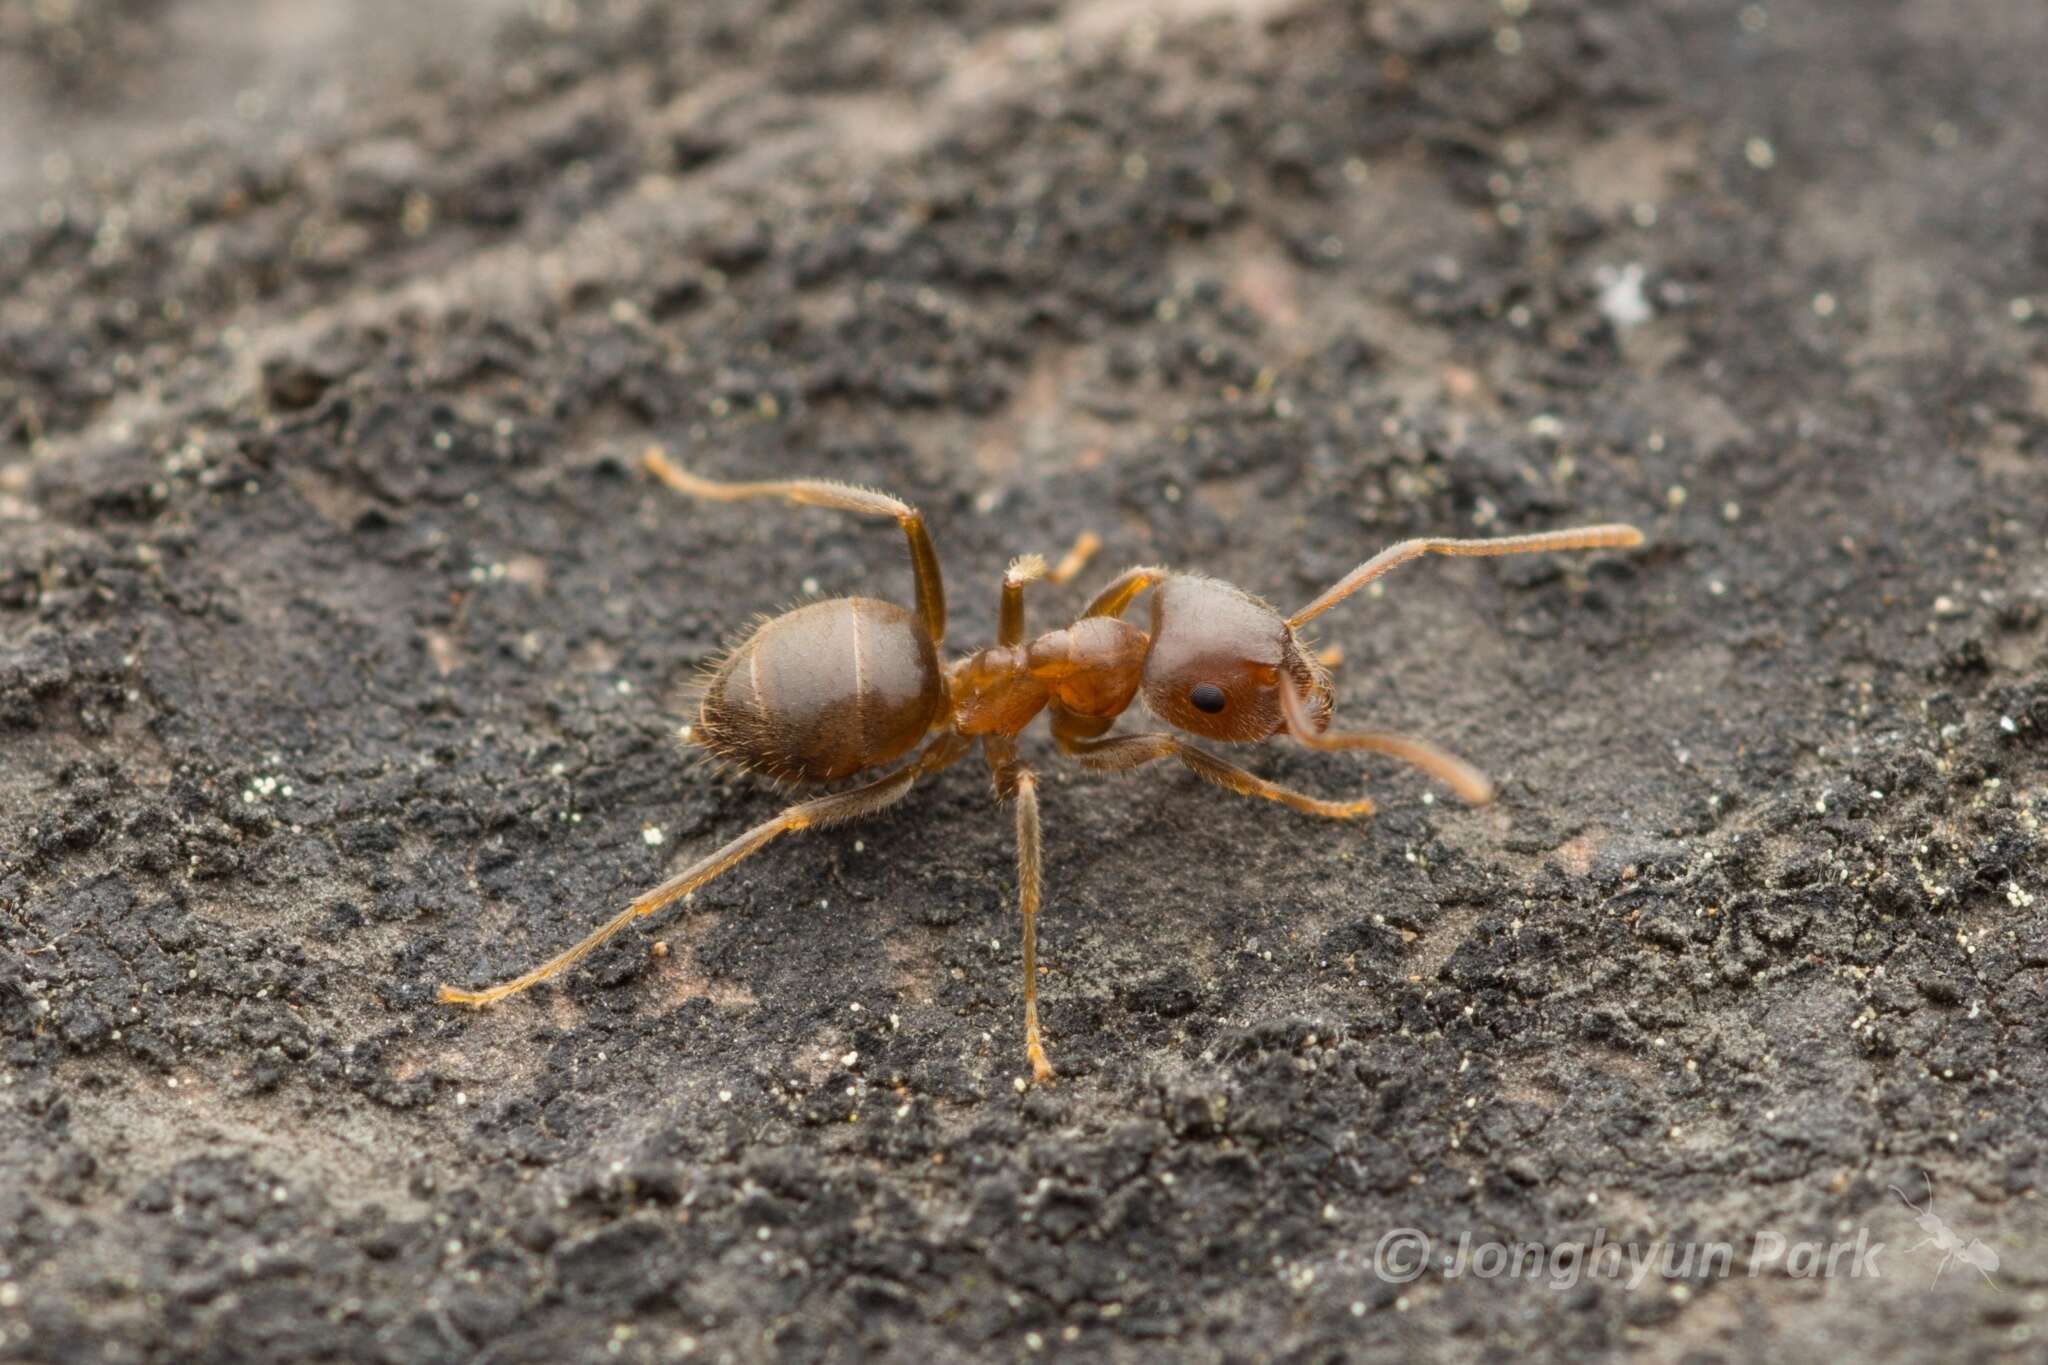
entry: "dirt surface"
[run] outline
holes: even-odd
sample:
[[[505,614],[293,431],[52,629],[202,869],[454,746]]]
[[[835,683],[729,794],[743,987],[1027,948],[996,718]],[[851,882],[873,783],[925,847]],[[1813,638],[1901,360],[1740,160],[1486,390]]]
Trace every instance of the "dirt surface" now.
[[[221,6],[176,0],[0,1],[0,59],[9,70],[0,296],[0,1359],[33,1361],[911,1359],[2040,1358],[2048,1299],[2048,859],[2048,78],[2048,13],[2037,0],[1051,3],[538,4],[395,65],[368,24],[309,49],[290,2],[261,7],[248,80],[197,81]],[[822,593],[909,595],[903,548],[889,528],[768,505],[690,506],[637,472],[650,440],[710,474],[813,473],[887,486],[926,509],[950,573],[955,648],[990,640],[1005,561],[1101,533],[1091,584],[1131,561],[1199,567],[1292,606],[1392,539],[1634,520],[1653,542],[1640,553],[1414,566],[1317,623],[1342,649],[1340,716],[1430,734],[1494,774],[1502,800],[1471,812],[1392,767],[1276,746],[1247,758],[1269,776],[1382,802],[1371,823],[1321,824],[1163,770],[1121,780],[1046,769],[1045,1018],[1059,1083],[1023,1088],[1011,823],[967,764],[868,825],[788,840],[552,986],[482,1015],[436,1005],[435,984],[491,982],[571,942],[632,893],[779,808],[775,792],[684,758],[664,698],[754,613]],[[1731,1243],[1736,1267],[1540,1278],[1378,1274],[1374,1254],[1395,1229],[1478,1243]],[[1882,1240],[1877,1277],[1748,1270],[1759,1244]],[[1946,1267],[1892,1184],[1978,1250]],[[312,51],[347,95],[290,114]],[[1078,604],[1079,586],[1035,598],[1041,623]]]

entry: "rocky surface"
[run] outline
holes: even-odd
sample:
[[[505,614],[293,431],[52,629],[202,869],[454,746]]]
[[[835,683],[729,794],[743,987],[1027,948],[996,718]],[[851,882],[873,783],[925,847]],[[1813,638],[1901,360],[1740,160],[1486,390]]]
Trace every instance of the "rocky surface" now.
[[[225,32],[203,0],[0,2],[0,63],[10,80],[0,282],[0,1358],[39,1361],[1153,1358],[2032,1358],[2048,1300],[2048,865],[2048,158],[2048,14],[2036,0],[1051,3],[536,4],[397,67],[355,25],[319,53],[335,85],[303,85],[305,5],[267,4],[245,90],[181,79]],[[494,981],[571,942],[636,890],[778,808],[776,792],[684,758],[664,698],[755,612],[839,591],[908,597],[894,533],[815,512],[683,504],[636,470],[650,441],[711,474],[801,471],[890,487],[926,509],[950,573],[956,648],[990,639],[1003,564],[1099,532],[1091,581],[1135,560],[1199,568],[1293,605],[1393,538],[1634,520],[1653,542],[1635,555],[1415,565],[1317,623],[1342,650],[1340,715],[1431,734],[1494,774],[1502,800],[1469,812],[1402,770],[1275,746],[1252,764],[1315,791],[1374,793],[1378,819],[1337,827],[1222,795],[1181,771],[1094,778],[1031,748],[1047,775],[1043,1006],[1059,1083],[1023,1087],[1011,832],[978,766],[961,765],[869,825],[788,840],[552,986],[481,1015],[436,1005],[435,984]],[[1730,1243],[1734,1272],[1388,1278],[1373,1256],[1400,1229],[1475,1243]],[[1756,1246],[1885,1241],[1878,1279],[1748,1270]],[[1999,1263],[1942,1265],[1893,1184]],[[1035,598],[1040,622],[1081,600],[1073,587]]]

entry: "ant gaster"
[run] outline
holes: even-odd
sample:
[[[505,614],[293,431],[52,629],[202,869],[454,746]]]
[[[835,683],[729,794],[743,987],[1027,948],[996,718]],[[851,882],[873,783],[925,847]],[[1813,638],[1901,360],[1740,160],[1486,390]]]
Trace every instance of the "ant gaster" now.
[[[442,1001],[482,1007],[565,971],[632,922],[692,893],[784,834],[868,817],[898,802],[918,782],[966,755],[979,740],[1000,799],[1014,802],[1021,916],[1026,1051],[1037,1079],[1052,1077],[1036,1018],[1036,918],[1042,896],[1037,774],[1018,755],[1017,735],[1043,710],[1058,748],[1088,770],[1121,771],[1172,758],[1226,790],[1335,820],[1370,815],[1370,799],[1327,800],[1266,781],[1167,732],[1105,734],[1142,691],[1147,709],[1172,728],[1214,741],[1251,744],[1285,734],[1313,750],[1368,750],[1401,759],[1437,778],[1470,804],[1487,803],[1494,788],[1474,767],[1421,739],[1387,732],[1332,730],[1329,672],[1296,634],[1302,626],[1396,566],[1426,554],[1480,556],[1638,546],[1643,536],[1630,525],[1604,525],[1493,539],[1418,539],[1398,543],[1366,561],[1290,617],[1221,580],[1149,566],[1131,567],[1113,579],[1069,626],[1027,639],[1023,589],[1040,578],[1061,581],[1086,561],[1088,536],[1053,574],[1036,554],[1013,561],[1002,582],[997,644],[948,664],[940,658],[947,613],[940,564],[921,513],[890,495],[825,480],[719,483],[688,473],[654,449],[643,460],[648,472],[681,494],[716,501],[764,498],[896,519],[908,542],[915,579],[915,610],[874,598],[835,598],[805,605],[763,622],[711,668],[686,735],[717,757],[776,781],[826,783],[885,765],[924,745],[907,765],[853,789],[798,802],[644,893],[581,942],[522,976],[478,992],[441,987]],[[1150,630],[1123,620],[1124,610],[1150,589]]]

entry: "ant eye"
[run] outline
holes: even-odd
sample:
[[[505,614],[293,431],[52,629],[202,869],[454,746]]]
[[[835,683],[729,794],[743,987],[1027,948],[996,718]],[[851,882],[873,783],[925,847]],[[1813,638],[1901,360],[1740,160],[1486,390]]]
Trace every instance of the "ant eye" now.
[[[1210,714],[1220,713],[1225,708],[1227,701],[1226,695],[1220,687],[1211,683],[1197,684],[1190,692],[1189,699],[1192,705],[1201,711]]]

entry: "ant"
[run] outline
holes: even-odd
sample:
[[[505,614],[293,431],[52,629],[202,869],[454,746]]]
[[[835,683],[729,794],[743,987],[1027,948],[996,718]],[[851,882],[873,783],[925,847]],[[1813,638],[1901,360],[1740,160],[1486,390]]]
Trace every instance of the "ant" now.
[[[1930,1178],[1923,1169],[1927,1203],[1924,1210],[1911,1202],[1897,1186],[1887,1186],[1916,1216],[1916,1224],[1928,1236],[1908,1251],[1916,1251],[1931,1244],[1944,1255],[1933,1279],[1938,1281],[1952,1260],[1960,1259],[1963,1263],[1979,1270],[1987,1281],[1994,1284],[1990,1274],[2000,1268],[2000,1258],[1997,1252],[1978,1238],[1967,1242],[1935,1211]]]
[[[1424,740],[1391,732],[1331,730],[1333,695],[1325,661],[1305,648],[1296,631],[1394,567],[1425,555],[1481,556],[1639,546],[1644,538],[1632,525],[1604,525],[1493,539],[1416,539],[1399,543],[1370,558],[1290,617],[1230,583],[1153,566],[1130,567],[1105,586],[1071,625],[1027,639],[1024,589],[1037,580],[1063,581],[1081,568],[1093,547],[1086,535],[1055,572],[1036,554],[1015,559],[1002,580],[997,644],[950,663],[941,660],[947,610],[940,565],[921,512],[885,493],[827,481],[716,482],[678,468],[656,447],[644,455],[644,470],[676,492],[713,502],[765,498],[896,520],[908,542],[915,582],[915,610],[865,596],[819,600],[766,620],[707,669],[685,737],[725,761],[782,784],[833,782],[889,763],[924,745],[907,765],[850,790],[799,801],[642,894],[584,940],[525,974],[479,992],[441,987],[442,1002],[487,1006],[559,974],[633,922],[683,898],[786,834],[878,814],[980,743],[1000,800],[1014,803],[1022,934],[1025,1043],[1035,1078],[1052,1078],[1037,1019],[1036,919],[1041,903],[1041,838],[1036,773],[1018,757],[1018,734],[1045,710],[1057,748],[1089,770],[1118,772],[1173,758],[1218,787],[1328,819],[1371,815],[1370,799],[1327,800],[1264,780],[1166,731],[1109,736],[1105,733],[1137,697],[1166,725],[1214,741],[1251,744],[1285,734],[1313,750],[1365,750],[1399,758],[1445,783],[1469,804],[1490,802],[1494,787],[1478,770]],[[1123,620],[1125,609],[1150,589],[1150,630]]]

